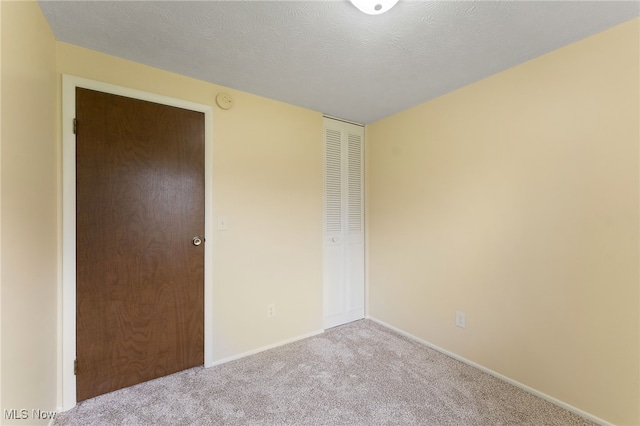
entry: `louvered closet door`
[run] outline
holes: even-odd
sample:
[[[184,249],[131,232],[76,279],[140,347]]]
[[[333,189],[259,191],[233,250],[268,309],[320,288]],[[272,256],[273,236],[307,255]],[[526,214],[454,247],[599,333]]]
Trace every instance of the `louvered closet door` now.
[[[364,317],[364,242],[363,159],[364,131],[363,127],[325,118],[324,123],[325,158],[325,215],[324,238],[324,327],[329,328],[356,320]]]

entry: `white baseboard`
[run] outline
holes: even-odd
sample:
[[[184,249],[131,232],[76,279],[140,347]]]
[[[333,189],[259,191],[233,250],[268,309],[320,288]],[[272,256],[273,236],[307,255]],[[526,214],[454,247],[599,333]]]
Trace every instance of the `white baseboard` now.
[[[272,344],[239,354],[212,362],[211,364],[205,365],[205,368],[209,368],[215,366],[239,359],[262,352],[268,350],[301,340],[321,334],[325,331],[323,330],[319,330],[309,333],[288,339]]]
[[[469,360],[456,354],[406,332],[371,316],[367,316],[368,319],[378,324],[410,339],[422,344],[439,352],[498,378],[543,399],[593,422],[605,426],[614,426],[614,425],[602,419],[546,394],[530,387]]]

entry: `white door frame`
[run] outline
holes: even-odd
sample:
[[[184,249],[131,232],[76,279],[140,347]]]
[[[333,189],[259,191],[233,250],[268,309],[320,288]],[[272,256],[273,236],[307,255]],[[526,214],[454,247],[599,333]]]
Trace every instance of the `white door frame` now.
[[[204,302],[204,364],[206,368],[213,365],[213,275],[212,271],[213,239],[213,143],[212,120],[213,110],[211,106],[191,102],[63,74],[62,81],[62,288],[58,307],[61,332],[59,367],[59,400],[63,411],[73,408],[76,404],[76,377],[74,373],[74,361],[76,357],[76,153],[75,149],[76,139],[73,130],[73,120],[76,116],[76,88],[79,87],[181,108],[204,113],[205,117],[205,223]]]

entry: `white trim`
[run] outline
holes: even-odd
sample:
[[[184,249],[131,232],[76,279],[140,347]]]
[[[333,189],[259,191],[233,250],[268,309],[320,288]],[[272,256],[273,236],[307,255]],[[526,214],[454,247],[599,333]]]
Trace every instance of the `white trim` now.
[[[415,336],[368,315],[368,319],[386,328],[448,356],[480,370],[517,387],[525,391],[541,398],[553,404],[565,409],[602,426],[613,426],[613,424],[564,402],[512,379],[469,360],[456,354]]]
[[[323,114],[323,117],[342,122],[349,124],[351,124],[362,127],[365,127],[365,124],[360,123],[344,119],[332,116],[325,114]]]
[[[212,269],[213,243],[213,133],[212,123],[213,111],[212,106],[200,104],[68,75],[62,75],[62,82],[62,295],[59,305],[62,332],[61,353],[59,364],[61,379],[59,386],[63,411],[73,408],[76,404],[76,381],[73,372],[73,363],[76,353],[76,315],[76,242],[75,143],[72,122],[76,115],[75,102],[76,87],[80,87],[200,112],[205,114],[205,240],[204,305],[204,367],[213,366],[213,273]]]
[[[268,345],[249,351],[236,355],[219,360],[214,362],[211,366],[215,366],[219,365],[242,358],[260,353],[261,352],[272,349],[301,340],[309,338],[323,333],[325,330],[319,330],[288,339],[272,344]]]

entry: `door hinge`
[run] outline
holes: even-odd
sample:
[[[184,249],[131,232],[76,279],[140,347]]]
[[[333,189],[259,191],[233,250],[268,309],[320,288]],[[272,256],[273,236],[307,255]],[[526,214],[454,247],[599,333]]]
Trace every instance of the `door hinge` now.
[[[77,120],[75,117],[73,120],[73,133],[76,134],[77,134]]]
[[[78,371],[78,362],[76,358],[74,361],[74,375],[77,375]]]

